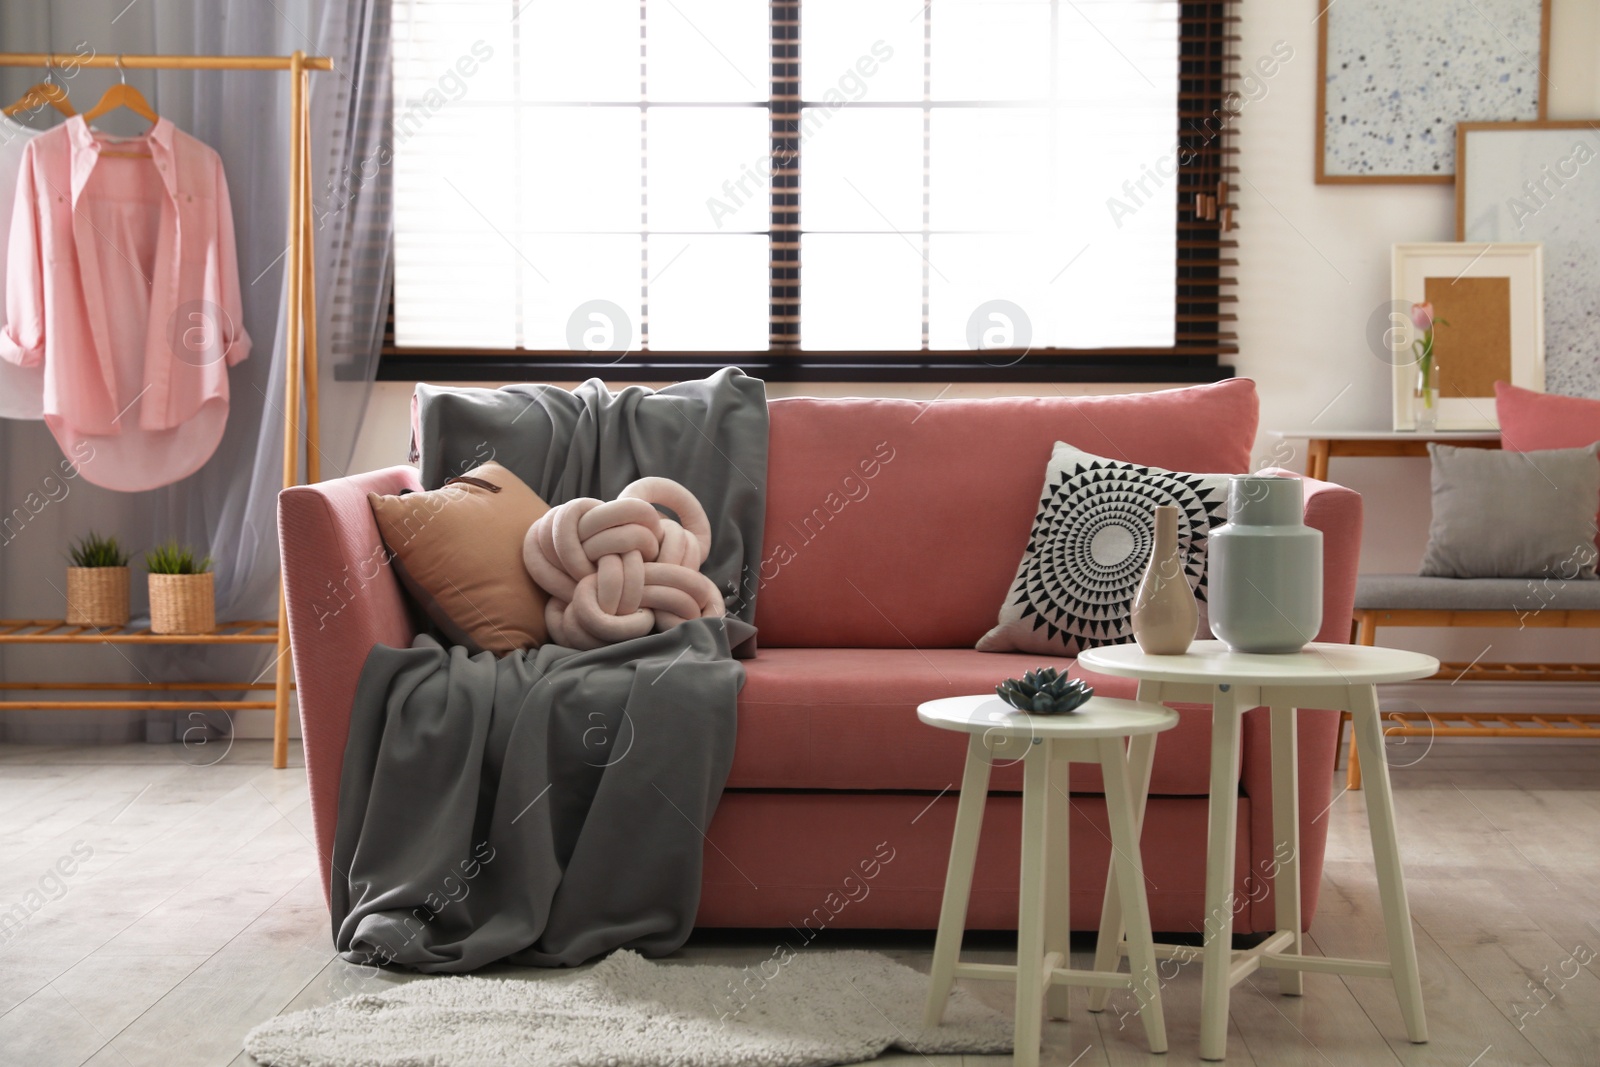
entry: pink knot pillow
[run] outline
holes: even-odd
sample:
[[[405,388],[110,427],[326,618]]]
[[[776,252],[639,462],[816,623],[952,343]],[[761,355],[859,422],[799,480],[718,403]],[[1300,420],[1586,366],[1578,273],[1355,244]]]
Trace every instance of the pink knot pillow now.
[[[629,484],[613,502],[580,497],[552,508],[529,527],[523,543],[523,561],[532,580],[551,597],[544,608],[549,640],[564,647],[587,650],[666,630],[691,619],[723,615],[725,602],[713,582],[699,571],[711,548],[710,524],[700,503],[684,486],[667,478],[647,477]],[[680,516],[681,522],[664,517],[654,506],[659,504]]]

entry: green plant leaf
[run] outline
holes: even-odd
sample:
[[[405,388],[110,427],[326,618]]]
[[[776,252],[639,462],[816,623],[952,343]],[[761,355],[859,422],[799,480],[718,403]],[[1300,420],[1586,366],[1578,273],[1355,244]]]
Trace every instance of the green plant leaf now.
[[[72,566],[83,568],[122,567],[127,566],[129,559],[128,553],[122,548],[115,537],[104,537],[92,531],[71,545],[67,553]]]
[[[147,552],[144,559],[146,570],[152,574],[184,575],[205,573],[210,570],[213,560],[208,555],[196,561],[194,548],[186,545],[181,545],[175,540],[169,540]]]

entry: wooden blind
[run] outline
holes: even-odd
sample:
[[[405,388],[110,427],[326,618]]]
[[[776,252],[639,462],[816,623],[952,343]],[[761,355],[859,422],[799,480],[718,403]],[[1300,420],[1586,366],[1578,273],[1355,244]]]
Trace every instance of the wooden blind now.
[[[1236,229],[1237,151],[1233,141],[1243,102],[1237,94],[1238,0],[1208,0],[1181,4],[1180,153],[1177,230],[1176,349],[1180,355],[1212,358],[1235,355],[1237,241],[1229,235]]]
[[[922,351],[865,353],[854,360],[872,369],[854,373],[845,353],[825,353],[836,378],[860,380],[898,377],[897,367],[914,367],[954,380],[1054,377],[1082,380],[1204,381],[1232,373],[1223,361],[1237,353],[1236,310],[1237,149],[1234,142],[1244,102],[1238,93],[1239,0],[1181,2],[1176,236],[1175,341],[1173,347],[1035,350],[1020,364],[1010,368],[1004,359],[984,360],[985,369],[959,368],[973,361],[972,351]],[[645,364],[656,371],[678,365],[700,369],[715,364],[744,366],[774,378],[821,376],[787,371],[818,356],[800,348],[802,147],[801,142],[801,0],[769,0],[771,31],[770,94],[770,259],[769,352],[701,355],[647,353],[600,368],[570,351],[415,350],[395,346],[392,293],[380,377],[404,380],[424,376],[501,379],[548,366],[553,374],[573,367],[626,379],[630,365]],[[927,41],[914,61],[927,64]],[[924,290],[924,340],[927,310]]]

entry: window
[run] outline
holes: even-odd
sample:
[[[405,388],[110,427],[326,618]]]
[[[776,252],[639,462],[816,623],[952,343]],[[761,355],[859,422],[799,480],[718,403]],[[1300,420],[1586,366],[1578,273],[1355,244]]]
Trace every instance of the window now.
[[[787,368],[832,367],[838,377],[894,377],[909,369],[948,367],[947,376],[1024,378],[1058,366],[1066,376],[1196,378],[1224,374],[1217,357],[1233,350],[1221,330],[1226,187],[1222,167],[1228,2],[1182,5],[1172,0],[825,0],[764,4],[744,0],[400,0],[395,31],[394,191],[396,214],[393,342],[385,357],[398,376],[508,377],[507,363],[528,367],[740,363],[770,376]]]

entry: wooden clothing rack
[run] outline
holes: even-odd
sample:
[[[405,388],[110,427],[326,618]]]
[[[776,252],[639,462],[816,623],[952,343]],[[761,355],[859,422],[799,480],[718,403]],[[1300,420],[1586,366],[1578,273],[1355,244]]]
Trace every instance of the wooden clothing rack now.
[[[309,73],[334,69],[331,58],[296,51],[287,56],[147,55],[91,55],[40,53],[0,53],[0,67],[190,70],[283,71],[290,75],[287,284],[283,486],[299,485],[301,442],[305,445],[305,477],[308,482],[320,482],[317,339],[310,147]],[[157,643],[168,644],[277,643],[273,703],[241,701],[0,701],[0,709],[119,708],[141,710],[275,708],[273,767],[287,766],[289,698],[292,682],[286,609],[280,574],[277,623],[274,632],[266,622],[250,621],[220,624],[214,634],[179,637],[151,635],[149,630],[68,626],[55,620],[0,620],[0,643]],[[266,688],[261,683],[100,683],[0,683],[0,688],[12,690],[97,689],[248,690]]]

